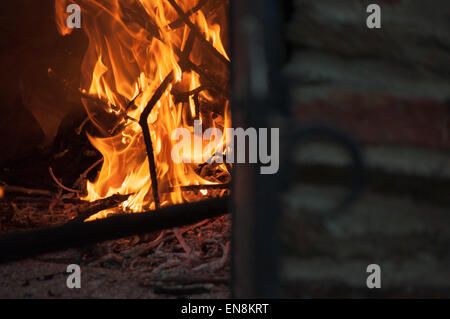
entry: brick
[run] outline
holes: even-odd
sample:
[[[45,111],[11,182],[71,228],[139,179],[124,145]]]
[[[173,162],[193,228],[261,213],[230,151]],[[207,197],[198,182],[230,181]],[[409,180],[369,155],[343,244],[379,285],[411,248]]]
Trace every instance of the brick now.
[[[431,148],[444,149],[450,147],[449,131],[450,125],[450,105],[430,99],[415,99],[401,98],[389,95],[347,92],[340,92],[336,91],[325,98],[302,102],[296,104],[293,111],[297,120],[302,123],[315,121],[328,122],[340,127],[354,136],[363,143],[376,144],[397,144]]]

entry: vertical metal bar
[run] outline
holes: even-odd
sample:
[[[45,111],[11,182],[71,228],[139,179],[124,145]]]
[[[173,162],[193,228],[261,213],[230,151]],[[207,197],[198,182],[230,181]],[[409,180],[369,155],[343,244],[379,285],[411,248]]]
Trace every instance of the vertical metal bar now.
[[[279,118],[287,112],[286,86],[281,75],[281,67],[283,52],[281,25],[281,13],[278,0],[236,0],[231,2],[232,84],[232,103],[233,127],[271,128],[279,126],[273,123],[273,118]],[[272,298],[279,297],[279,288],[278,269],[279,263],[278,240],[279,233],[278,228],[281,210],[280,198],[283,182],[283,167],[280,162],[280,172],[274,175],[261,175],[259,164],[235,164],[233,170],[233,257],[232,262],[233,298]]]

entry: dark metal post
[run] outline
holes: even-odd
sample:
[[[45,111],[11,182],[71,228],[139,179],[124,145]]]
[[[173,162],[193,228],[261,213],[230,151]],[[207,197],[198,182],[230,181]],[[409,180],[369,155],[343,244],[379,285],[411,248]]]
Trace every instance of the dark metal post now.
[[[283,54],[280,1],[272,0],[236,0],[231,2],[232,66],[232,102],[233,128],[242,127],[267,128],[280,127],[280,122],[275,122],[287,113],[287,92],[285,83],[281,74],[281,66]],[[233,287],[233,298],[272,298],[279,297],[279,290],[278,268],[279,264],[278,239],[279,234],[278,227],[281,212],[280,193],[283,188],[283,165],[280,159],[280,171],[273,175],[260,175],[260,165],[252,164],[235,164],[233,171],[233,258],[232,265]],[[284,140],[280,128],[280,144]],[[280,157],[283,152],[283,145],[280,145]]]

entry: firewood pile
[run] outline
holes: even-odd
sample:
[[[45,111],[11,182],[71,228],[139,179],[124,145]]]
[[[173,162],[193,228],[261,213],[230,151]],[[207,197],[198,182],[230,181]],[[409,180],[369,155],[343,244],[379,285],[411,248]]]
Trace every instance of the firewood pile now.
[[[179,1],[168,1],[176,15],[167,30],[149,23],[143,7],[120,7],[124,24],[133,23],[149,34],[143,41],[161,41],[168,51],[173,50],[188,82],[193,80],[186,75],[192,72],[202,80],[196,85],[186,85],[175,79],[175,71],[166,73],[167,77],[145,102],[140,119],[130,118],[128,113],[143,105],[142,98],[150,93],[141,88],[133,99],[117,98],[116,103],[107,103],[105,97],[79,89],[82,76],[94,70],[81,70],[81,59],[88,43],[82,32],[74,31],[69,41],[56,33],[53,2],[38,10],[50,12],[44,26],[33,36],[28,35],[30,28],[20,29],[17,39],[17,53],[6,47],[13,63],[4,60],[7,65],[12,64],[9,94],[4,102],[12,110],[1,118],[13,119],[3,125],[8,133],[1,143],[7,146],[5,155],[0,158],[0,251],[0,286],[9,288],[0,290],[0,297],[49,297],[60,296],[103,297],[107,294],[112,297],[228,296],[231,218],[225,208],[218,210],[216,203],[230,194],[230,167],[204,163],[192,169],[192,174],[218,184],[199,187],[198,183],[177,183],[157,177],[157,145],[153,148],[148,119],[153,108],[158,108],[163,94],[172,96],[177,105],[182,103],[188,126],[195,119],[202,118],[205,126],[212,126],[218,118],[223,119],[229,93],[227,86],[229,62],[205,36],[204,31],[189,19],[204,10],[208,19],[212,14],[216,15],[228,5],[227,1],[202,1],[189,10],[182,9]],[[106,136],[115,135],[126,129],[127,125],[138,123],[142,130],[137,135],[142,134],[142,158],[148,158],[149,174],[152,183],[147,205],[132,212],[144,211],[143,218],[149,218],[139,231],[133,232],[137,219],[132,220],[128,231],[114,235],[110,228],[109,233],[86,242],[85,221],[99,212],[105,212],[104,217],[114,216],[116,228],[119,221],[135,215],[123,205],[135,192],[99,196],[88,200],[87,184],[95,180],[102,170],[104,154],[89,143],[86,134],[101,135],[92,123],[100,120],[112,125],[102,132]],[[63,290],[55,292],[66,280],[61,276],[68,264],[78,264],[83,268],[85,285],[96,285],[95,275],[106,278],[101,287],[76,293]],[[189,36],[184,47],[164,42],[161,32],[179,32],[187,24]],[[30,47],[47,47],[36,53],[48,58],[34,62],[39,68],[29,70],[26,61]],[[184,204],[172,209],[172,218],[163,217],[164,210],[176,205],[167,199],[174,191],[183,193]],[[213,201],[210,214],[207,203],[203,203],[203,214],[195,216],[199,206],[191,206],[192,202],[206,198]],[[20,13],[20,21],[26,21],[38,8],[30,7]],[[57,229],[62,237],[43,240],[38,234],[49,236],[51,229]],[[194,53],[201,49],[207,56],[203,62],[195,64]],[[14,260],[8,258],[13,250],[29,249]],[[25,236],[23,245],[8,235],[13,233]],[[111,218],[104,218],[103,222],[95,224],[100,233]],[[80,103],[93,107],[87,118]],[[34,120],[34,127],[17,110],[23,108],[26,116]],[[109,107],[117,111],[118,118],[110,119]],[[191,116],[192,110],[188,106],[191,100],[195,105],[195,118]],[[61,246],[65,236],[76,240]],[[55,54],[47,52],[50,47],[57,47]],[[116,39],[118,32],[111,32],[111,38]],[[150,215],[161,208],[161,214]],[[154,63],[159,66],[160,58]],[[143,231],[147,224],[149,231]]]

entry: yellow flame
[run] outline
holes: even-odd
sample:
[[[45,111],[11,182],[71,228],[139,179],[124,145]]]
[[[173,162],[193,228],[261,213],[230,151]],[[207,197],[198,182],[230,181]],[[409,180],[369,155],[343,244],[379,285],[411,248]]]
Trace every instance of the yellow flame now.
[[[111,136],[88,136],[91,143],[103,156],[104,160],[96,181],[87,183],[88,194],[85,199],[92,201],[117,194],[133,194],[123,205],[124,209],[136,212],[155,207],[152,195],[150,174],[142,131],[138,122],[145,107],[168,74],[173,73],[173,80],[153,109],[148,119],[153,146],[162,206],[197,199],[178,189],[179,185],[197,185],[217,183],[214,176],[199,176],[193,164],[175,163],[171,158],[171,152],[176,141],[170,140],[173,130],[182,127],[188,128],[194,138],[192,123],[188,118],[197,118],[223,129],[231,125],[227,101],[223,104],[222,116],[204,113],[196,114],[195,100],[190,96],[188,102],[178,102],[171,92],[175,87],[184,92],[194,90],[205,84],[197,72],[182,69],[179,55],[175,49],[184,50],[191,30],[186,26],[172,29],[169,25],[180,17],[167,0],[55,0],[56,19],[59,32],[65,36],[72,31],[65,26],[66,15],[65,8],[70,3],[78,3],[82,9],[83,29],[89,39],[89,45],[83,61],[81,87],[84,92],[105,102],[102,106],[106,119],[93,119],[102,133],[114,131]],[[228,27],[221,16],[227,13],[224,5],[219,13],[206,4],[202,9],[192,14],[189,18],[198,28],[208,42],[229,61],[220,32]],[[207,65],[209,69],[218,71],[221,83],[228,83],[228,68],[212,57],[196,41],[189,56],[190,60],[198,66]],[[214,147],[204,148],[202,153],[189,155],[196,159],[207,158],[226,143],[226,136]],[[175,0],[185,13],[198,5],[199,0]],[[89,114],[98,113],[99,104],[86,99],[83,103]],[[199,95],[205,102],[213,99],[210,92],[204,91]],[[208,195],[208,190],[201,190],[201,195]],[[112,127],[121,127],[115,132]],[[104,217],[103,213],[93,218]],[[129,104],[134,99],[134,105]]]

